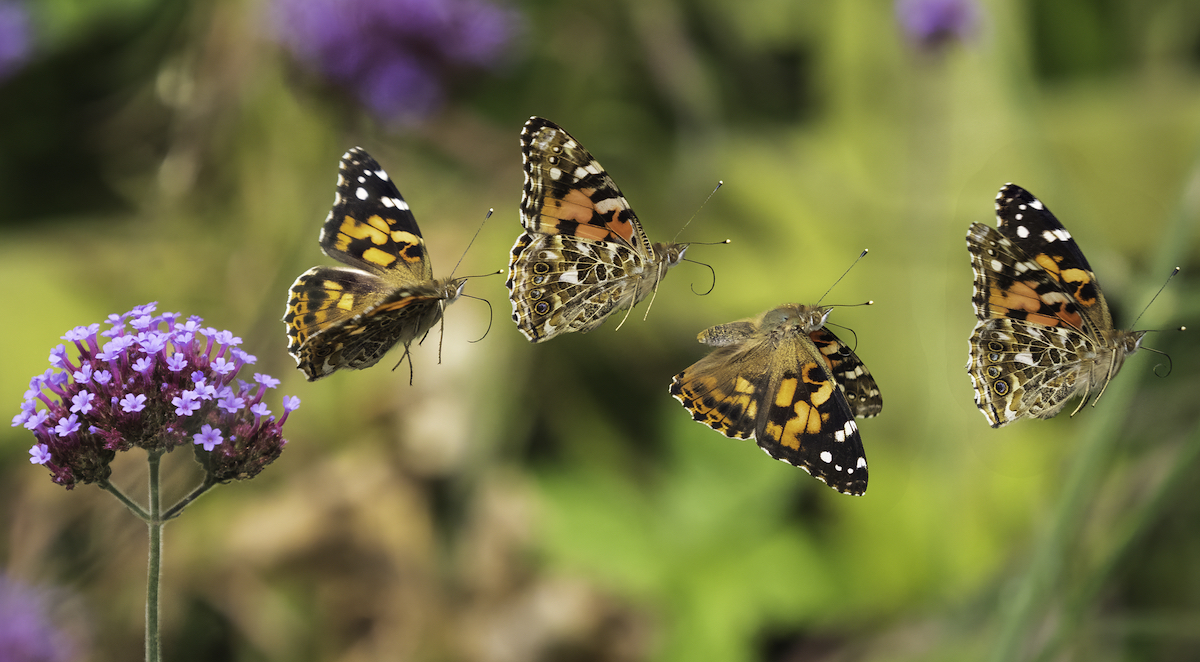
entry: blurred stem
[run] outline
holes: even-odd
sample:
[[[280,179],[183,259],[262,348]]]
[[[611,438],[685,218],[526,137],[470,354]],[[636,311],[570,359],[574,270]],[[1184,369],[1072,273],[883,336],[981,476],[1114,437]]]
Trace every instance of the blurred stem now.
[[[138,517],[144,521],[149,521],[150,514],[138,504],[134,502],[126,495],[106,479],[98,482],[99,487],[112,494]]]
[[[1067,619],[1043,652],[1040,659],[1059,659],[1059,649],[1075,640],[1079,624],[1090,611],[1090,606],[1095,604],[1108,579],[1113,575],[1115,569],[1143,536],[1159,518],[1166,505],[1178,499],[1185,488],[1185,479],[1192,481],[1196,462],[1200,457],[1200,425],[1180,445],[1180,453],[1174,458],[1170,473],[1159,483],[1158,488],[1142,507],[1125,518],[1123,524],[1114,535],[1116,541],[1098,568],[1090,574],[1089,580],[1071,596],[1063,608]]]
[[[164,451],[160,449],[148,450],[149,482],[149,517],[147,521],[149,530],[149,549],[146,615],[145,656],[147,662],[161,662],[161,645],[159,627],[159,593],[161,577],[162,531],[164,523],[162,517],[160,495],[160,461]]]
[[[1111,383],[1106,393],[1106,407],[1087,407],[1079,413],[1088,417],[1087,426],[1078,441],[1079,449],[1063,484],[1063,492],[1048,529],[1043,531],[1036,545],[1026,573],[1020,577],[1010,600],[1002,606],[999,644],[994,650],[992,659],[998,662],[1026,659],[1031,655],[1036,626],[1049,621],[1045,616],[1055,608],[1071,543],[1076,540],[1112,449],[1116,445],[1127,401],[1132,393],[1133,380]]]
[[[219,483],[206,474],[206,479],[189,494],[165,512],[161,518],[164,523],[179,516],[183,510],[200,496]]]
[[[1001,607],[999,640],[991,659],[998,662],[1042,657],[1035,644],[1036,626],[1054,622],[1064,629],[1061,619],[1073,616],[1063,610],[1064,568],[1074,561],[1072,545],[1076,543],[1106,466],[1119,439],[1126,410],[1138,380],[1115,380],[1108,388],[1102,406],[1086,408],[1087,425],[1079,439],[1079,450],[1063,484],[1063,492],[1048,529],[1042,532],[1024,576],[1019,578],[1008,602]],[[1195,231],[1195,220],[1200,214],[1200,158],[1198,154],[1180,198],[1180,205],[1163,233],[1150,278],[1161,270],[1162,274],[1179,262]],[[1118,547],[1111,561],[1091,571],[1094,583],[1088,582],[1080,595],[1081,599],[1095,594],[1125,547]],[[1046,633],[1042,652],[1062,633]],[[1157,285],[1141,288],[1145,293],[1153,293]],[[1132,543],[1136,528],[1125,540]],[[1076,600],[1071,603],[1078,608],[1083,604]],[[1195,455],[1185,453],[1181,460]]]

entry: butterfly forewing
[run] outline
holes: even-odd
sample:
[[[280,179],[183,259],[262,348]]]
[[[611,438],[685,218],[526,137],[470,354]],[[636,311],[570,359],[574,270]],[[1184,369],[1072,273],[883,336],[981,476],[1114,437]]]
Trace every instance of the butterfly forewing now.
[[[526,177],[522,207],[522,223],[526,229],[536,233],[573,235],[589,240],[621,243],[648,250],[650,245],[635,214],[613,180],[593,156],[561,127],[543,118],[533,117],[525,125],[521,138]]]

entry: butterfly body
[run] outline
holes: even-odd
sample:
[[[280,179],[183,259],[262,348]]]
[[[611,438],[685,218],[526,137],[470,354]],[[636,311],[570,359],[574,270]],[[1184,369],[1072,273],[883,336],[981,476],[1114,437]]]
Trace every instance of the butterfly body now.
[[[321,230],[318,243],[327,255],[349,266],[316,266],[301,274],[291,286],[284,321],[287,326],[288,350],[310,382],[342,369],[363,369],[375,365],[394,345],[404,344],[406,354],[412,341],[424,336],[442,317],[445,307],[460,297],[466,279],[435,279],[424,242],[412,213],[385,171],[362,148],[354,148],[342,156],[334,205]]]
[[[530,342],[542,342],[562,333],[591,331],[615,311],[632,307],[652,293],[670,268],[682,261],[688,244],[650,242],[639,221],[616,185],[592,155],[562,128],[546,119],[534,117],[526,123],[521,136],[525,177],[520,219],[524,229],[511,250],[507,287],[513,307],[513,320]]]
[[[798,466],[839,492],[860,495],[866,491],[868,474],[863,445],[854,419],[878,415],[883,403],[875,380],[853,351],[824,326],[831,308],[814,305],[789,304],[766,312],[756,318],[714,326],[698,334],[698,341],[716,349],[674,377],[670,391],[692,414],[693,419],[731,438],[754,439],[769,456]]]
[[[998,228],[975,222],[966,236],[975,278],[972,300],[978,321],[970,337],[969,371],[977,405],[992,427],[1000,427],[1021,418],[1050,418],[1058,414],[1072,397],[1082,396],[1076,411],[1100,393],[1121,368],[1126,358],[1138,349],[1145,332],[1115,329],[1111,313],[1091,267],[1069,233],[1037,198],[1020,187],[1008,183],[998,194],[996,205]]]

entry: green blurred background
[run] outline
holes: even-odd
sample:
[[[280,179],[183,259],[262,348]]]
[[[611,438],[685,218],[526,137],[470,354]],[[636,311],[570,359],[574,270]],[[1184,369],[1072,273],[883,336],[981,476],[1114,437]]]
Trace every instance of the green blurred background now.
[[[966,229],[972,221],[992,222],[995,191],[1010,180],[1037,194],[1071,230],[1096,270],[1121,325],[1130,325],[1175,264],[1183,267],[1137,328],[1200,327],[1197,220],[1200,216],[1200,5],[1191,0],[1068,0],[962,3],[976,13],[967,28],[924,41],[906,32],[890,0],[632,0],[607,3],[531,0],[506,5],[519,18],[497,66],[439,71],[445,102],[402,121],[379,116],[280,42],[268,1],[44,0],[26,5],[35,39],[31,56],[0,85],[0,278],[10,293],[0,334],[0,399],[15,415],[23,392],[65,330],[150,301],[232,331],[303,406],[288,419],[286,453],[256,480],[217,488],[166,529],[163,610],[166,660],[391,660],[482,661],[1200,660],[1200,501],[1196,500],[1200,354],[1193,331],[1153,333],[1144,342],[1172,358],[1139,352],[1094,409],[992,431],[975,408],[964,365],[973,317]],[[414,355],[415,385],[386,364],[308,384],[293,366],[280,320],[292,279],[325,259],[316,244],[343,151],[361,144],[388,169],[420,221],[439,277],[449,275],[489,207],[497,210],[459,265],[458,276],[502,269],[519,230],[520,127],[534,113],[562,124],[608,168],[655,241],[695,241],[733,240],[729,246],[693,247],[688,255],[715,268],[716,289],[702,266],[673,269],[644,321],[644,304],[623,324],[530,346],[512,326],[502,276],[472,279],[462,300]],[[863,248],[872,249],[824,303],[876,303],[833,313],[881,385],[883,414],[860,425],[873,476],[864,498],[841,496],[793,468],[699,425],[666,393],[671,376],[705,354],[696,332],[788,302],[815,303]],[[0,466],[0,560],[5,575],[53,591],[54,622],[79,644],[80,660],[115,660],[141,657],[146,545],[144,526],[93,485],[65,492],[27,461],[30,433],[5,426]],[[187,452],[166,457],[169,494],[182,495],[200,478]],[[139,495],[147,472],[139,450],[115,461],[114,483]]]

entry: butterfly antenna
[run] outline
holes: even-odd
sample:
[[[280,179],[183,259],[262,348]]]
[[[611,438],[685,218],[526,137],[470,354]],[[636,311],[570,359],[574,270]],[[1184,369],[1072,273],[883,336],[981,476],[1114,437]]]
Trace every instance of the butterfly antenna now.
[[[486,222],[494,214],[494,208],[490,208],[486,214],[485,217],[467,245],[451,273],[451,279],[465,257],[465,256],[482,230]]]
[[[846,270],[822,296],[818,301],[816,305],[820,305],[820,303],[832,290],[849,272],[869,251],[869,249],[864,249],[852,264]],[[868,305],[874,302],[868,302],[867,305]]]
[[[1136,327],[1137,322],[1145,313],[1169,283],[1180,271],[1180,267],[1176,266],[1164,283],[1148,303],[1141,313],[1135,319],[1132,327]]]
[[[719,180],[717,185],[700,206],[680,229],[670,243],[675,243],[679,236],[704,207],[711,198],[723,185],[723,181]],[[724,242],[718,242],[721,243],[728,243],[728,239]]]

